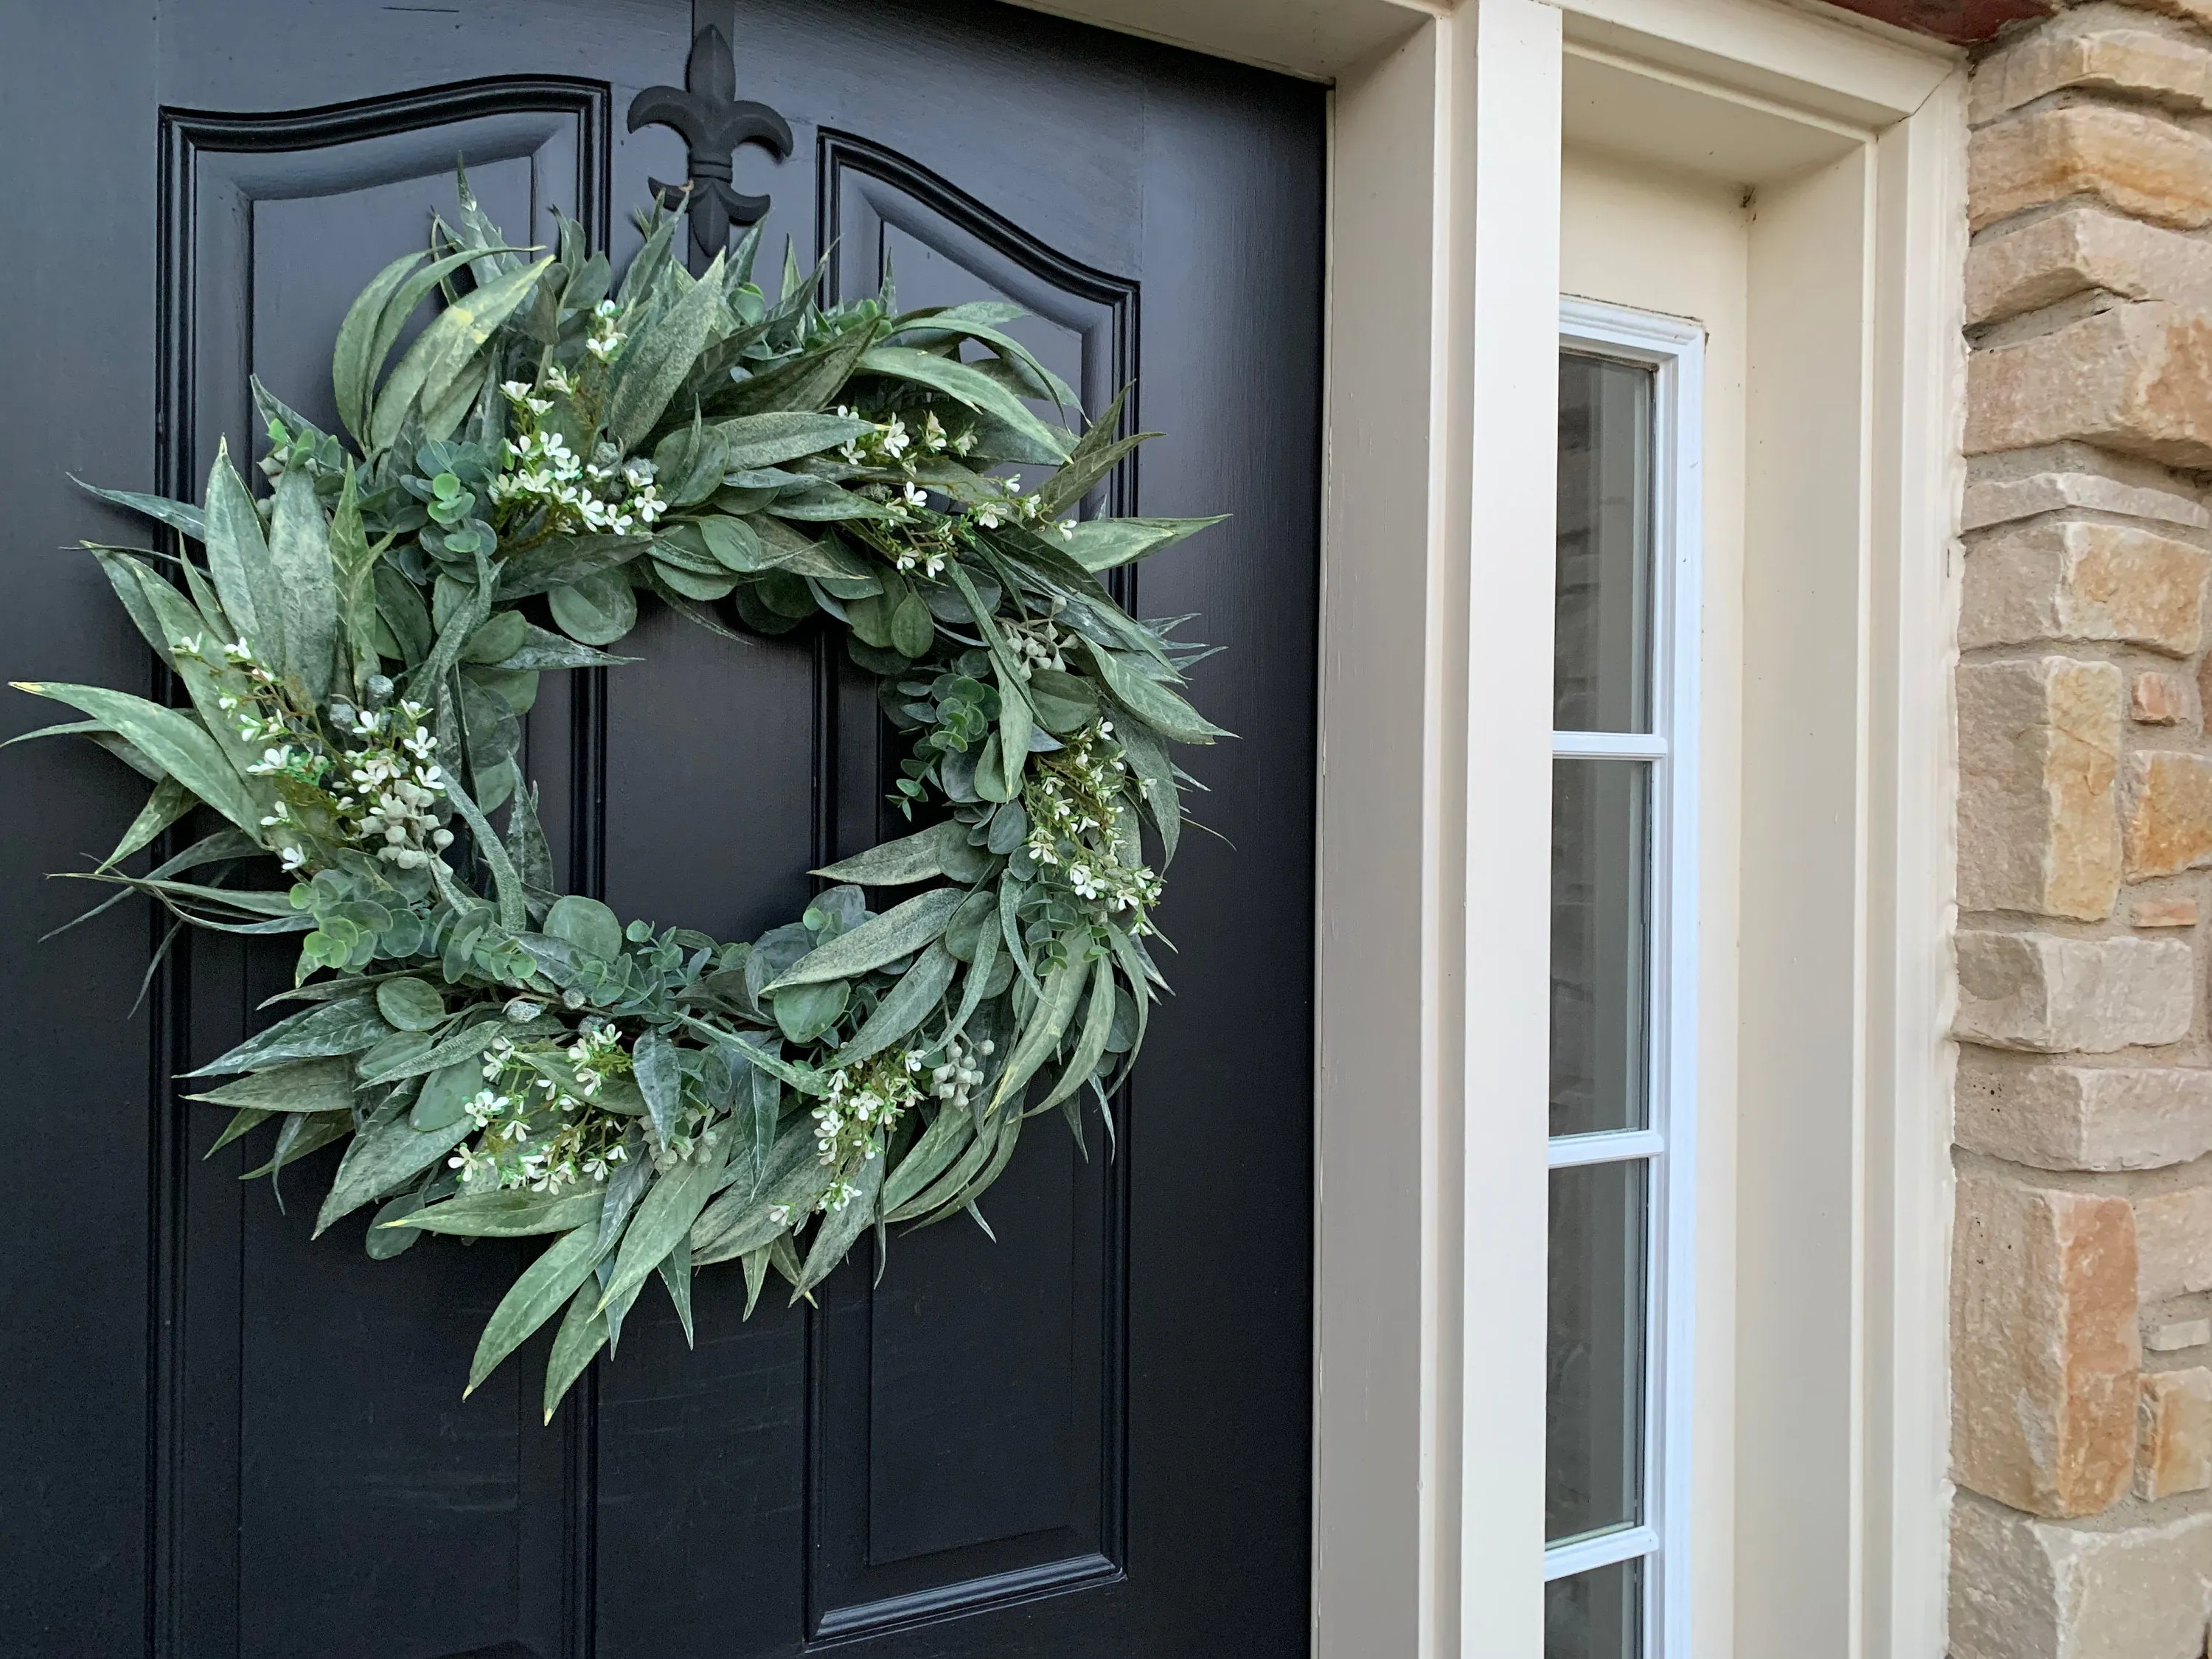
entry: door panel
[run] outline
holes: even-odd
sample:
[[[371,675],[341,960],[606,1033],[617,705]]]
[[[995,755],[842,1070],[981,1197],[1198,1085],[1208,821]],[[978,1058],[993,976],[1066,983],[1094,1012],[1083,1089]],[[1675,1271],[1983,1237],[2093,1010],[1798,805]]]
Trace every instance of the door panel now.
[[[363,1256],[358,1217],[311,1241],[327,1155],[289,1170],[279,1212],[236,1147],[202,1160],[216,1121],[179,1103],[167,1076],[236,1041],[289,973],[276,956],[194,938],[158,977],[149,1030],[119,1018],[150,943],[144,920],[120,912],[46,946],[30,938],[68,913],[31,884],[128,817],[103,757],[50,748],[8,753],[45,805],[1,789],[9,911],[4,1010],[26,1064],[2,1085],[10,1122],[81,1098],[88,1175],[65,1194],[26,1197],[27,1255],[0,1269],[27,1322],[0,1376],[27,1411],[0,1508],[12,1570],[0,1587],[0,1650],[379,1656],[785,1655],[825,1639],[890,1656],[1282,1655],[1305,1644],[1310,1226],[1310,936],[1322,132],[1318,89],[989,4],[466,2],[452,12],[298,0],[175,0],[160,15],[0,20],[4,85],[112,73],[123,106],[104,119],[42,95],[50,145],[0,164],[0,201],[48,262],[30,291],[94,362],[18,353],[35,423],[6,409],[8,473],[36,544],[140,534],[65,493],[62,471],[193,494],[219,436],[249,449],[249,371],[311,416],[327,416],[329,340],[354,291],[423,234],[458,153],[486,207],[517,240],[544,240],[557,204],[628,258],[647,177],[683,177],[683,140],[617,119],[641,87],[681,83],[695,21],[714,21],[737,40],[738,88],[792,121],[794,155],[737,155],[736,188],[771,196],[763,269],[830,246],[834,290],[872,288],[888,257],[905,306],[1005,295],[1036,312],[1018,331],[1097,409],[1134,380],[1128,419],[1169,433],[1100,490],[1113,511],[1236,514],[1123,591],[1147,615],[1203,611],[1197,699],[1240,739],[1182,757],[1211,792],[1181,854],[1161,922],[1181,951],[1139,1076],[1079,1151],[1060,1122],[1039,1120],[983,1208],[998,1243],[964,1219],[860,1253],[807,1309],[769,1294],[746,1323],[740,1274],[700,1276],[696,1353],[653,1295],[547,1429],[529,1352],[459,1400],[475,1336],[527,1246],[436,1241],[381,1264]],[[526,740],[564,881],[632,914],[744,938],[795,913],[812,866],[897,830],[882,802],[895,757],[865,678],[815,632],[732,645],[648,605],[623,670],[548,681]],[[38,565],[0,640],[9,672],[149,683],[95,578],[57,559]],[[119,180],[76,241],[52,234],[52,170],[82,156]],[[76,52],[76,30],[112,33],[111,72]]]

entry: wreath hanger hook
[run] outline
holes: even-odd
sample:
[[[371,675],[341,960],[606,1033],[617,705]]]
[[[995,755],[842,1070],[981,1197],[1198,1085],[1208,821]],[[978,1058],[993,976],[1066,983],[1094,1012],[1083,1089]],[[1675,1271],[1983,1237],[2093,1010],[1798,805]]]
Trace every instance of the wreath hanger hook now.
[[[687,205],[692,240],[702,261],[726,248],[731,227],[754,225],[768,213],[770,197],[742,193],[732,188],[734,152],[740,144],[757,143],[781,161],[789,160],[794,147],[791,127],[782,115],[764,103],[735,99],[735,69],[731,46],[720,28],[710,23],[697,30],[688,58],[685,88],[663,85],[645,88],[634,98],[628,114],[629,131],[659,125],[675,131],[687,142],[689,179],[679,185],[648,180],[658,201],[672,210]]]

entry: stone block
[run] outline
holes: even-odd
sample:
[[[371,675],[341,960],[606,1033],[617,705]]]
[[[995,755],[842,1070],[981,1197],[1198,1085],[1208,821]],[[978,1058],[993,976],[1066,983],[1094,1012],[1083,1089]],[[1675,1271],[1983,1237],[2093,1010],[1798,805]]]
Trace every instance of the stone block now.
[[[2188,713],[2188,686],[2180,676],[2161,672],[2145,672],[2136,674],[2130,686],[2130,716],[2137,725],[2169,726],[2183,723]]]
[[[2170,874],[2212,863],[2212,759],[2175,750],[2140,751],[2128,758],[2125,817],[2128,875],[2131,880]]]
[[[2181,467],[2212,466],[2212,319],[2200,307],[2157,300],[2114,307],[2018,343],[1973,352],[1969,357],[1966,450],[1975,454],[2073,441],[2104,447]],[[2204,163],[2208,183],[2212,183],[2212,156]]]
[[[1984,454],[1972,461],[1961,511],[1961,532],[1967,532],[2072,507],[2200,529],[2212,526],[2212,514],[2194,495],[2187,479],[2154,464],[2071,442],[2041,448]]]
[[[2132,925],[2140,928],[2194,928],[2200,919],[2200,907],[2195,897],[2158,895],[2139,896],[2131,905],[2129,919]]]
[[[1957,936],[1957,959],[1961,998],[1954,1031],[1961,1040],[2038,1053],[2111,1052],[2132,1046],[2155,1046],[2182,1041],[2190,1032],[2196,978],[2191,949],[2183,941],[2130,938],[2071,939],[2038,933],[2008,933],[1970,930]]]
[[[2048,655],[2032,660],[1964,664],[1955,672],[1961,789],[1959,807],[1960,905],[1966,910],[2008,910],[2094,921],[2111,915],[2117,896],[2122,853],[2116,805],[2122,677],[2113,665]]]
[[[2200,1367],[2149,1374],[2141,1378],[2138,1407],[2138,1450],[2134,1486],[2137,1497],[2154,1500],[2212,1486],[2212,1371]]]
[[[1962,648],[2056,641],[2135,644],[2175,656],[2193,655],[2202,645],[2205,580],[2212,570],[2212,556],[2185,542],[2140,527],[2102,522],[2047,520],[2008,528],[1975,542],[1966,562],[1960,626]]]
[[[2137,97],[2191,113],[2212,108],[2212,52],[2185,31],[2117,4],[2093,3],[2062,15],[2041,27],[2021,36],[1976,66],[1970,97],[1970,120],[1978,125],[2057,90],[2075,88]]]
[[[2021,1067],[1995,1065],[1969,1054],[1960,1066],[1957,1083],[1954,1134],[1959,1145],[1990,1156],[2048,1170],[2118,1170],[2160,1168],[2188,1162],[2212,1152],[2212,1070],[2174,1067],[2038,1066]]]
[[[2144,1346],[2149,1351],[2164,1353],[2184,1351],[2212,1343],[2212,1318],[2192,1319],[2158,1322],[2150,1328],[2144,1337]]]
[[[2134,1469],[2139,1344],[2135,1293],[2136,1266],[2133,1216],[2124,1199],[2044,1188],[1993,1176],[1968,1176],[1958,1183],[1952,1286],[1953,1474],[1960,1483],[2020,1510],[2054,1517],[2102,1511],[2125,1492]]]
[[[2138,1297],[2146,1304],[2212,1288],[2212,1187],[2197,1187],[2137,1196],[2133,1201],[2138,1243],[2139,1274]]]
[[[2201,1513],[2124,1530],[2096,1530],[2040,1521],[1962,1494],[1953,1510],[1948,1659],[2204,1659],[2208,1614],[2212,1614],[2212,1514]]]
[[[1981,127],[1971,137],[1968,153],[1970,222],[1977,231],[2021,211],[2077,198],[2092,198],[2125,214],[2176,228],[2194,229],[2212,222],[2212,142],[2156,113],[2085,104],[2040,108]]]

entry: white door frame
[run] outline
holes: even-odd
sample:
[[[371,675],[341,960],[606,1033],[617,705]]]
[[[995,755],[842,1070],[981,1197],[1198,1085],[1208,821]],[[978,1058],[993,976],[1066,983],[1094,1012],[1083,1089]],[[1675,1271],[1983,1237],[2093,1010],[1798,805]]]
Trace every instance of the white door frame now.
[[[1696,1504],[1695,1655],[1926,1659],[1942,1651],[1951,758],[1948,687],[1962,361],[1964,82],[1957,52],[1818,7],[1752,0],[1025,0],[1045,10],[1333,82],[1318,860],[1314,1652],[1331,1659],[1532,1659],[1541,1651],[1548,816],[1555,373],[1561,112],[1581,140],[1754,185],[1746,556],[1736,590],[1709,592],[1707,618],[1732,651],[1727,696],[1707,696],[1705,806],[1736,837],[1733,892],[1703,896],[1706,1021],[1699,1181],[1700,1391],[1729,1391]]]

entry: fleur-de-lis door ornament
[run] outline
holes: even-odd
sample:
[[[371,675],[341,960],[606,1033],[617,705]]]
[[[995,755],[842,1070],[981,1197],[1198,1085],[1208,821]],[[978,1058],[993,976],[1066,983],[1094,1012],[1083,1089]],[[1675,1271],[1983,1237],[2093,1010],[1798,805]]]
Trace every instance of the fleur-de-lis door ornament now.
[[[674,130],[687,143],[690,178],[684,185],[648,181],[665,206],[681,206],[688,188],[690,228],[700,264],[726,247],[731,226],[751,226],[769,210],[769,197],[740,193],[732,186],[733,155],[740,143],[758,143],[783,161],[793,152],[793,136],[785,118],[763,103],[736,100],[734,64],[730,46],[719,27],[709,25],[697,31],[688,58],[685,89],[663,85],[643,88],[632,101],[627,120],[630,131],[657,124]]]

